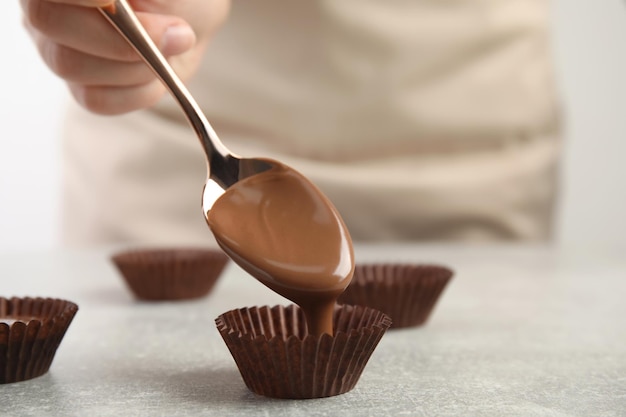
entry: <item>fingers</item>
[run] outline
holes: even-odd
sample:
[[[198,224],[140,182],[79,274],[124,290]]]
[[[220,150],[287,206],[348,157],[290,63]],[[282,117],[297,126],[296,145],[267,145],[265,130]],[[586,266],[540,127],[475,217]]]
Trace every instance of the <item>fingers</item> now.
[[[31,35],[39,51],[40,55],[48,67],[57,75],[67,81],[89,85],[102,85],[121,86],[134,85],[151,81],[154,77],[153,73],[143,61],[118,61],[83,53],[74,49],[56,43],[34,31]]]
[[[154,75],[142,61],[131,62],[117,61],[83,53],[51,41],[35,31],[32,36],[43,60],[52,71],[61,78],[69,82],[93,86],[93,85],[126,86],[141,84],[153,81]]]
[[[83,107],[95,113],[105,115],[116,115],[155,105],[167,91],[160,81],[150,74],[145,75],[151,77],[150,81],[133,85],[90,85],[83,83],[68,82],[72,95]],[[171,58],[171,64],[174,69],[183,79],[189,76],[197,67],[202,55],[202,50],[195,49],[184,54]]]
[[[20,0],[24,15],[24,24],[34,41],[45,63],[59,76],[66,81],[73,95],[81,105],[93,112],[101,114],[119,114],[154,105],[164,93],[164,88],[132,48],[95,7],[108,4],[112,0]],[[150,36],[183,80],[187,79],[197,70],[203,53],[212,35],[227,17],[230,0],[135,0],[136,14]]]
[[[35,31],[57,44],[88,54],[119,61],[138,61],[139,58],[135,52],[98,11],[92,8],[87,8],[41,0],[21,0],[26,26],[30,31]],[[137,16],[144,26],[150,36],[161,49],[165,55],[174,55],[182,53],[191,48],[195,43],[195,36],[193,31],[183,19],[174,16],[137,12]]]
[[[107,115],[113,115],[126,113],[138,109],[153,106],[158,102],[165,92],[165,87],[156,79],[149,83],[130,87],[113,87],[87,86],[80,84],[68,83],[71,93],[78,103],[88,110],[98,114]]]
[[[43,60],[52,71],[67,82],[71,92],[78,102],[90,111],[101,114],[119,114],[154,105],[164,93],[165,89],[136,53],[97,10],[41,0],[21,0],[24,11],[24,23],[35,43]],[[136,13],[150,35],[161,48],[162,52],[171,59],[182,75],[190,72],[182,65],[195,61],[195,34],[181,18],[149,13]]]

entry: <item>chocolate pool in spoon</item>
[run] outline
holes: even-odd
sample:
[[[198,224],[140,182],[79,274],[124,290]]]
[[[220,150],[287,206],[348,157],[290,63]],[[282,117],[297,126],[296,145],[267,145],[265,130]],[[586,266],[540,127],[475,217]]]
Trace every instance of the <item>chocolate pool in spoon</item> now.
[[[227,189],[214,203],[207,215],[207,221],[218,243],[227,254],[245,270],[269,288],[297,304],[303,309],[310,334],[318,336],[325,333],[333,335],[332,317],[336,300],[350,282],[354,271],[354,254],[350,235],[338,211],[316,186],[300,173],[285,165],[273,160],[266,160],[273,166],[269,170],[243,179]]]

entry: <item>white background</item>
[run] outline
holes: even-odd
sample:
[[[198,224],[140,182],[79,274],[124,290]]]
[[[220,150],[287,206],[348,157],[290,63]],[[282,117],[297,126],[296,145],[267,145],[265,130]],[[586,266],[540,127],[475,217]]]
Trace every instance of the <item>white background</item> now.
[[[626,184],[626,4],[620,0],[554,0],[553,5],[554,55],[562,97],[566,110],[567,147],[563,167],[563,186],[560,203],[558,242],[569,245],[626,246]],[[63,84],[45,68],[21,25],[19,4],[17,0],[4,0],[0,36],[2,40],[0,122],[0,250],[10,248],[50,248],[58,245],[58,233],[60,170],[58,132],[65,102],[69,99]]]

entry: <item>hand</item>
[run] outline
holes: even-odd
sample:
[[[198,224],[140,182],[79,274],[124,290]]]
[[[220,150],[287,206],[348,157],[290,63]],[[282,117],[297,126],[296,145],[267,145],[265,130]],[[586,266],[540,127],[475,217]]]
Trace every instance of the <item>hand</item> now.
[[[136,53],[95,8],[108,4],[112,0],[21,0],[25,24],[44,61],[51,70],[66,81],[72,94],[79,103],[87,109],[97,114],[120,114],[155,105],[165,92],[165,89]],[[230,0],[130,0],[137,15],[149,34],[183,80],[192,76],[199,67],[203,53],[212,36],[226,19],[230,5]]]

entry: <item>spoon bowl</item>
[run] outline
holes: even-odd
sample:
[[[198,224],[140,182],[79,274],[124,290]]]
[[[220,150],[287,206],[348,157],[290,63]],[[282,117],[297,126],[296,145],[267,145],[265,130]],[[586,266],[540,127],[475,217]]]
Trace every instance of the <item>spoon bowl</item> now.
[[[115,0],[110,4],[98,9],[135,50],[161,81],[176,100],[180,106],[199,139],[206,156],[207,168],[207,177],[202,194],[202,209],[206,220],[207,215],[216,199],[228,188],[240,180],[265,171],[272,167],[271,163],[263,159],[243,158],[233,153],[222,143],[194,98],[154,43],[136,16],[132,8],[126,0]]]

